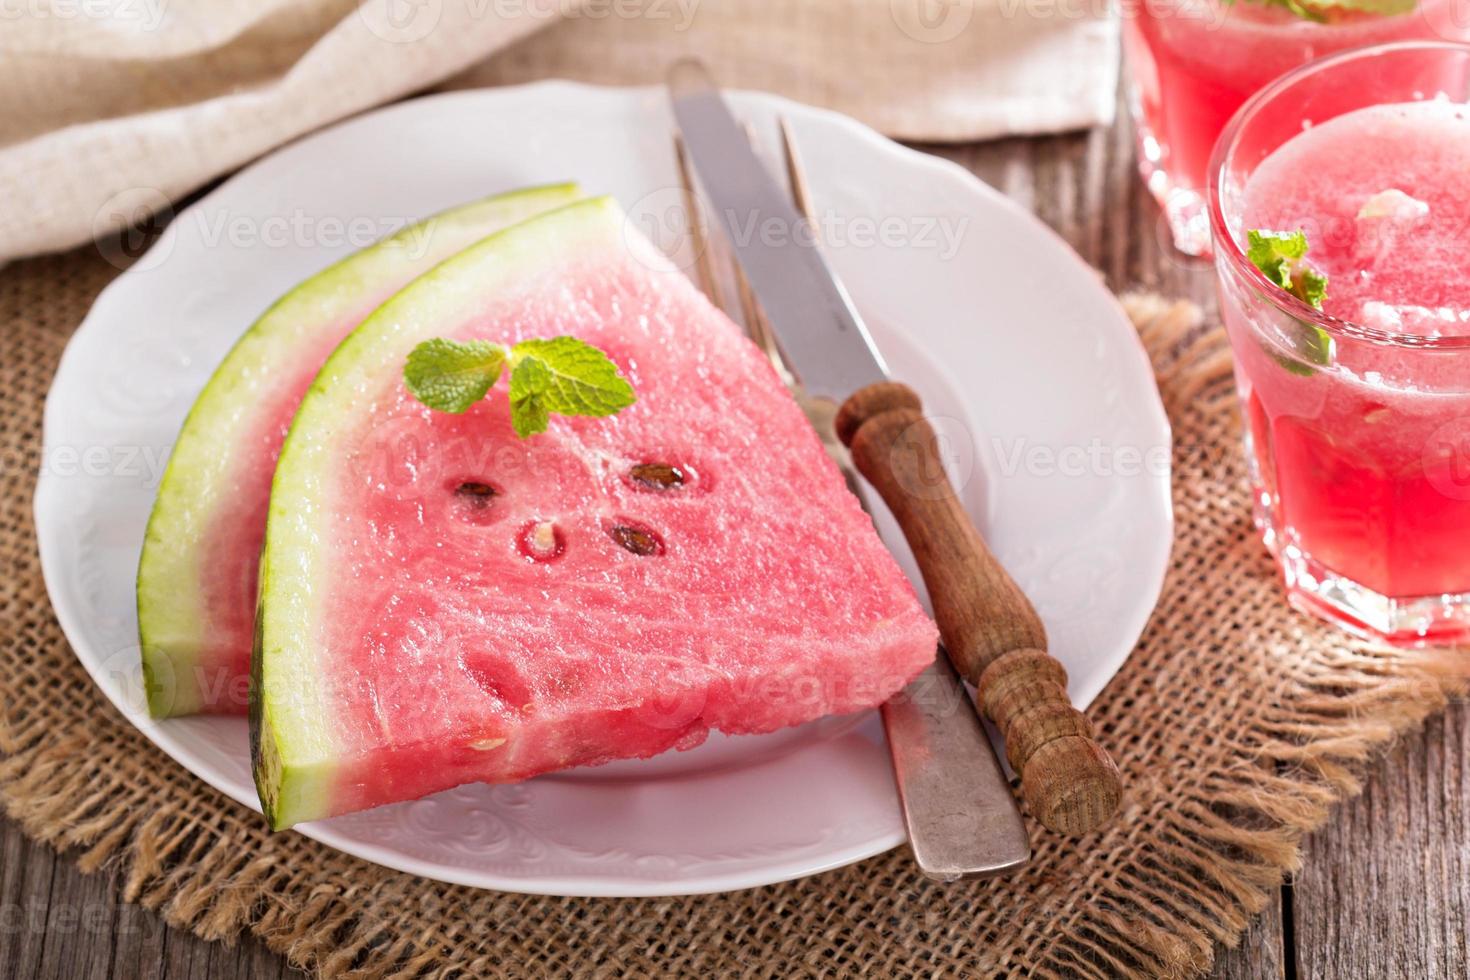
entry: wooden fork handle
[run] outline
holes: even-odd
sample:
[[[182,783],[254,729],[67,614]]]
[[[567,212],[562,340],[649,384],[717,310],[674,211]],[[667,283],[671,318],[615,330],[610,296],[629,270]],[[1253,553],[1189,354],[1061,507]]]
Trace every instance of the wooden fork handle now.
[[[977,687],[979,706],[1005,736],[1008,760],[1022,780],[1022,794],[1034,816],[1047,828],[1070,835],[1089,832],[1113,815],[1121,799],[1120,772],[1094,738],[1091,723],[1067,699],[1065,668],[1048,653],[1044,627],[1028,599],[993,555],[961,505],[942,466],[936,433],[923,415],[921,402],[915,391],[897,382],[882,382],[862,388],[841,404],[836,420],[837,434],[850,449],[855,467],[879,493],[896,518],[914,554],[930,596],[943,642],[957,670]]]

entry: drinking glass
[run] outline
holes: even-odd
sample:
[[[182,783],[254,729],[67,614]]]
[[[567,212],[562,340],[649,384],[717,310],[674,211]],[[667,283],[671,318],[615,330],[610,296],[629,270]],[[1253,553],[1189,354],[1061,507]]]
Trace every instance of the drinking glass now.
[[[1297,15],[1282,5],[1255,0],[1120,0],[1129,78],[1129,99],[1138,140],[1140,166],[1145,182],[1163,209],[1176,248],[1190,255],[1208,255],[1210,240],[1205,194],[1208,161],[1217,136],[1248,97],[1275,78],[1318,57],[1365,45],[1414,39],[1470,41],[1470,0],[1420,0],[1409,12],[1388,16],[1336,8],[1324,14],[1329,20],[1316,21]]]
[[[1409,645],[1470,640],[1470,336],[1404,334],[1328,316],[1272,284],[1244,254],[1242,219],[1247,182],[1263,159],[1305,128],[1357,109],[1446,96],[1452,103],[1470,102],[1470,44],[1408,42],[1350,51],[1300,67],[1257,93],[1227,125],[1211,161],[1208,202],[1223,318],[1233,352],[1258,527],[1281,568],[1292,603],[1368,637]],[[1470,173],[1446,173],[1445,179],[1470,183]]]

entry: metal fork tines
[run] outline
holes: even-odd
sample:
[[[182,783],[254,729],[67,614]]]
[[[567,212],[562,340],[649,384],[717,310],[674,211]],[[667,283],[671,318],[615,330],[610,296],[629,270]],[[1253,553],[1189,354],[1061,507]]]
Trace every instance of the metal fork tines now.
[[[694,269],[698,285],[712,302],[744,327],[751,339],[766,355],[816,430],[829,454],[838,465],[851,490],[863,500],[859,482],[846,449],[836,435],[834,424],[836,407],[830,403],[807,398],[785,363],[774,334],[739,263],[726,253],[718,239],[711,239],[681,138],[675,133],[674,143],[688,230],[696,256]],[[783,116],[779,121],[784,163],[793,201],[815,235],[817,227],[806,179],[788,122]],[[728,270],[739,308],[732,308],[725,295],[726,291],[714,264],[717,256],[722,260],[721,267]],[[748,125],[746,130],[753,147],[761,145]]]
[[[943,651],[902,693],[883,706],[883,716],[914,859],[926,875],[942,880],[1009,873],[1025,865],[1029,849],[1008,781],[963,687]],[[753,341],[763,350],[806,414],[858,500],[871,513],[870,501],[834,426],[836,408],[830,401],[807,398],[796,378],[785,366],[774,334],[741,267],[722,240],[711,237],[682,140],[675,135],[675,153],[687,215],[687,227],[696,255],[694,271],[698,284],[712,302],[742,324]],[[809,187],[789,122],[783,116],[779,121],[784,167],[791,196],[815,240],[818,228]],[[747,125],[747,136],[759,155],[759,142]],[[733,310],[726,293],[734,292],[739,307]]]

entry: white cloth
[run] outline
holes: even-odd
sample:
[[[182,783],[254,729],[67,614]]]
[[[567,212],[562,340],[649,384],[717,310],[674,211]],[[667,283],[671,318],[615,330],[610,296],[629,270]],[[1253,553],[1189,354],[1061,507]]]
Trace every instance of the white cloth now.
[[[897,138],[950,141],[1067,130],[1111,121],[1117,67],[1117,29],[1099,0],[364,0],[254,0],[40,0],[0,8],[0,241],[0,259],[69,247],[112,230],[301,134],[367,108],[442,84],[459,87],[564,77],[609,84],[657,83],[678,56],[701,56],[727,87],[763,89],[846,112]]]

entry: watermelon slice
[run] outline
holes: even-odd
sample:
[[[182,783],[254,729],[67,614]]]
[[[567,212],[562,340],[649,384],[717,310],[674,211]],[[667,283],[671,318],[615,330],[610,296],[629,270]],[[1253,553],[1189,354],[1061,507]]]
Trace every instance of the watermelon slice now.
[[[264,553],[251,717],[255,779],[273,828],[416,797],[464,783],[515,781],[562,768],[693,747],[712,729],[751,734],[880,704],[933,659],[938,633],[800,410],[761,353],[629,224],[611,199],[594,199],[545,214],[477,244],[426,275],[386,303],[334,352],[301,405],[275,472]],[[637,403],[611,418],[553,417],[547,432],[521,440],[512,431],[504,382],[462,416],[429,411],[408,393],[401,376],[409,350],[428,337],[518,339],[573,335],[606,351],[637,390]]]
[[[244,713],[248,705],[248,681],[259,556],[264,533],[270,479],[277,453],[300,399],[330,351],[378,305],[418,275],[464,247],[508,225],[577,199],[578,189],[570,184],[526,190],[482,200],[429,218],[335,264],[287,293],[250,327],[219,366],[194,405],[175,444],[147,529],[139,570],[137,595],[142,659],[151,715],[161,717],[199,713]]]

